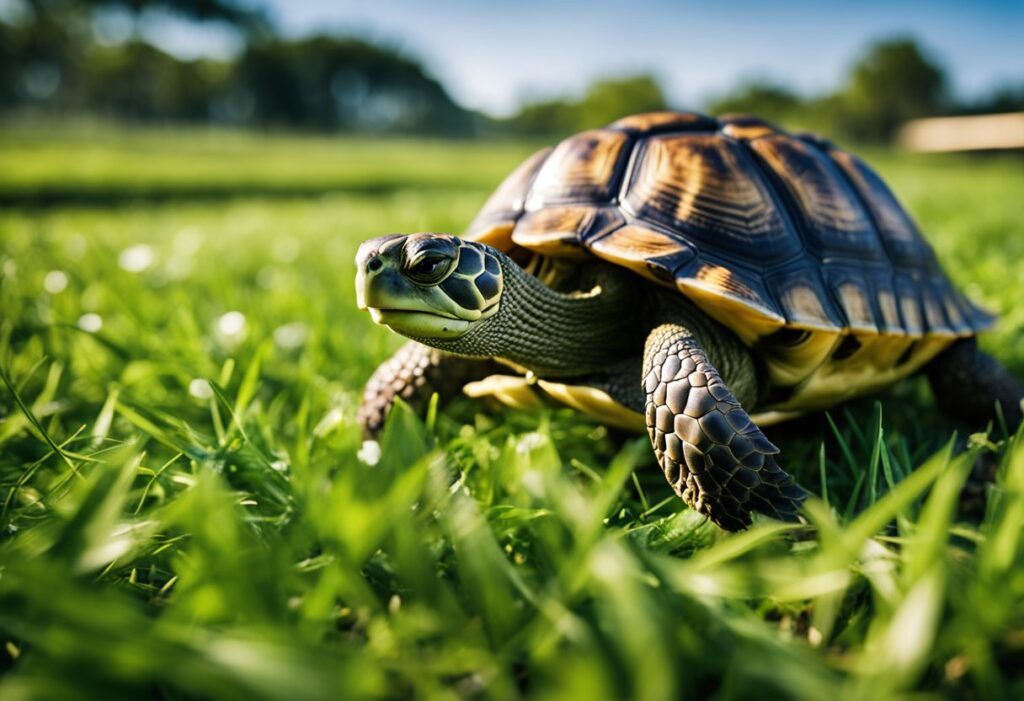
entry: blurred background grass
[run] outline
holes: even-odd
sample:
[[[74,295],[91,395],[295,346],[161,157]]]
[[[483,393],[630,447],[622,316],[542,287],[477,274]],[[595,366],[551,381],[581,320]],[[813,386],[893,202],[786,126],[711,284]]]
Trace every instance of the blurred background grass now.
[[[96,41],[96,17],[146,4],[38,3],[17,17],[3,4],[0,38],[9,72],[0,143],[0,571],[0,698],[143,698],[187,699],[502,698],[1012,698],[1024,695],[1024,449],[995,428],[987,439],[941,417],[919,379],[833,411],[771,429],[789,468],[822,499],[808,508],[816,533],[765,522],[744,534],[724,536],[675,500],[643,437],[621,436],[561,408],[528,415],[461,400],[425,420],[397,411],[378,447],[364,446],[353,418],[363,381],[402,340],[375,326],[353,306],[353,255],[360,240],[392,231],[461,230],[502,177],[543,141],[669,99],[652,78],[601,81],[578,97],[527,101],[519,112],[495,120],[469,109],[442,130],[434,117],[378,127],[355,114],[289,122],[273,109],[179,111],[146,107],[146,83],[195,88],[204,82],[156,79],[179,69],[209,71],[223,81],[267,54],[298,67],[320,65],[250,12],[228,17],[248,38],[236,58],[189,62],[146,43],[146,20],[119,42]],[[1019,155],[913,155],[894,150],[888,141],[902,118],[967,111],[979,98],[924,103],[861,135],[824,113],[828,95],[758,101],[708,105],[753,110],[867,142],[863,150],[919,221],[953,280],[1003,319],[982,343],[1019,375],[1024,375],[1024,221],[1019,217],[1024,175]],[[980,450],[1000,469],[984,508],[957,508],[969,467]],[[186,18],[235,6],[208,2],[152,4]],[[41,94],[47,56],[69,57],[52,92]],[[364,65],[396,65],[387,50],[331,38],[377,58]],[[193,105],[180,95],[152,105]],[[151,65],[172,66],[167,73],[137,73]],[[100,71],[83,84],[73,70]]]

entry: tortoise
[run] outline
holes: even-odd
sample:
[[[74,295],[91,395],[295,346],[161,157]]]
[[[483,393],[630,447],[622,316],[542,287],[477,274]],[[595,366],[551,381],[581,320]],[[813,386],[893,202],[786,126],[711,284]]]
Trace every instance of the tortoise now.
[[[747,528],[753,512],[795,521],[806,492],[777,464],[778,451],[759,427],[869,393],[924,369],[942,409],[974,422],[994,416],[997,404],[1012,427],[1020,423],[1023,387],[974,341],[995,320],[953,287],[918,229],[881,178],[864,161],[816,135],[792,134],[756,117],[658,111],[627,117],[601,129],[584,131],[530,157],[499,186],[461,238],[442,233],[383,236],[364,242],[357,253],[357,298],[374,320],[411,339],[369,379],[359,417],[367,435],[376,435],[396,397],[421,405],[435,391],[444,399],[462,390],[472,396],[493,396],[515,407],[537,406],[545,394],[614,426],[647,431],[658,462],[677,495],[724,530]]]

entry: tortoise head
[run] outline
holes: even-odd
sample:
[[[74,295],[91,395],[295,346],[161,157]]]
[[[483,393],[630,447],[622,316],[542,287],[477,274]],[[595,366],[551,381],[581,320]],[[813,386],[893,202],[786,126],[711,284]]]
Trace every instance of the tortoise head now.
[[[408,236],[391,235],[369,240],[360,246],[356,259],[357,269],[356,286],[358,307],[369,311],[374,321],[406,336],[418,339],[454,339],[463,336],[478,323],[492,316],[498,309],[503,287],[500,253],[488,246],[444,234],[417,233]]]

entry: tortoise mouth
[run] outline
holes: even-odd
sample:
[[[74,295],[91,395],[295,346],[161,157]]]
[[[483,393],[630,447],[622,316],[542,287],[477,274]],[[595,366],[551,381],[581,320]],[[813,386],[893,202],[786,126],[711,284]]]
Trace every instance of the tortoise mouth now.
[[[448,319],[461,320],[460,318],[454,315],[437,311],[427,311],[418,309],[414,309],[394,307],[368,307],[369,312],[373,315],[390,314],[420,314]]]
[[[382,308],[368,307],[373,322],[387,327],[403,335],[416,338],[457,338],[465,334],[468,330],[471,322],[448,314],[418,310],[391,308]]]

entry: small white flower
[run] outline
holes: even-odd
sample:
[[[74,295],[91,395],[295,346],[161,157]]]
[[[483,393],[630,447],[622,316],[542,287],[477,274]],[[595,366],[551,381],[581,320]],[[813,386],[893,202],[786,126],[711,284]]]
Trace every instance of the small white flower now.
[[[206,400],[213,398],[213,390],[207,379],[195,378],[189,383],[189,394],[197,399]]]
[[[220,342],[229,346],[238,344],[245,338],[247,331],[247,321],[245,316],[241,311],[234,310],[221,315],[217,320],[215,324],[215,332]]]
[[[57,294],[64,291],[68,284],[68,277],[63,271],[57,270],[52,270],[47,273],[44,279],[44,289],[51,294]]]
[[[373,440],[367,440],[362,443],[361,449],[357,452],[357,458],[363,463],[369,466],[373,466],[378,463],[382,455],[381,448],[378,442]]]
[[[119,256],[119,266],[126,271],[136,273],[143,272],[151,266],[155,258],[153,248],[146,244],[137,244],[124,249]]]
[[[273,336],[275,344],[284,349],[295,349],[301,347],[305,342],[308,335],[308,326],[302,322],[293,322],[274,329]]]
[[[78,327],[84,331],[91,333],[95,333],[101,330],[103,323],[103,319],[99,314],[93,313],[86,313],[81,316],[77,323]]]

